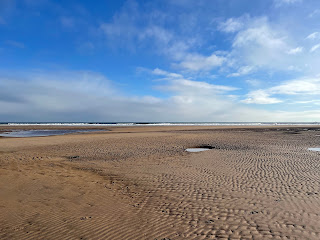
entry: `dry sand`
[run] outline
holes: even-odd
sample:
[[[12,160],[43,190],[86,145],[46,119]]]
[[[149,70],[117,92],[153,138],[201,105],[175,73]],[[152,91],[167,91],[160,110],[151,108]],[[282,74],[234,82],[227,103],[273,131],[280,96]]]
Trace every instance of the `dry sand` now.
[[[302,127],[243,128],[209,127],[115,127],[106,132],[90,133],[59,136],[24,138],[0,138],[0,239],[213,239],[320,239],[320,153],[308,151],[308,147],[320,147],[319,129]],[[211,150],[197,153],[184,152],[185,148],[201,146],[208,145],[215,147]]]

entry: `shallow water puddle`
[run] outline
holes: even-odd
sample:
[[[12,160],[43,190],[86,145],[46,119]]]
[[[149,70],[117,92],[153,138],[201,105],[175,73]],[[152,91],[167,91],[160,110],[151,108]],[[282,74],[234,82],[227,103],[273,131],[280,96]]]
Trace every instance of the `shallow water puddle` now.
[[[185,149],[185,151],[190,152],[200,152],[204,151],[211,150],[210,148],[189,148]]]
[[[320,151],[320,148],[308,148],[308,150],[313,151]]]
[[[98,131],[102,131],[98,129],[82,129],[78,130],[19,130],[8,132],[1,133],[0,136],[5,137],[41,137],[46,136],[63,135],[73,133],[80,133]]]

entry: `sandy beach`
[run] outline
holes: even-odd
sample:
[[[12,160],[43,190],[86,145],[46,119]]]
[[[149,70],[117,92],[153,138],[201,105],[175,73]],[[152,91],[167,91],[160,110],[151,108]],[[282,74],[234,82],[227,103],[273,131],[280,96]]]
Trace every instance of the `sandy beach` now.
[[[320,152],[309,151],[308,148],[320,147],[320,127],[315,126],[249,127],[167,126],[141,127],[95,127],[104,131],[44,137],[20,138],[0,138],[0,239],[185,239],[320,239]],[[195,153],[186,152],[185,148],[193,148],[206,145],[213,148],[207,151]],[[17,127],[8,126],[0,128],[0,132],[10,129],[31,129],[44,127]]]

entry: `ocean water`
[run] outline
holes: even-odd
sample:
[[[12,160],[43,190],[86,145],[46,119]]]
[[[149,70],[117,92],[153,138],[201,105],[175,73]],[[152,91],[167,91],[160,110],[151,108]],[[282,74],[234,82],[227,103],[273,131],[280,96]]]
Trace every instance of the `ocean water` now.
[[[16,130],[8,132],[1,133],[0,136],[5,137],[42,137],[47,136],[62,135],[74,133],[90,132],[95,131],[99,131],[101,130],[91,129],[85,129],[83,130]]]
[[[44,126],[138,126],[142,125],[143,126],[147,125],[152,126],[172,126],[170,125],[177,126],[272,126],[291,125],[295,126],[296,125],[320,125],[320,122],[0,122],[0,127],[1,125],[10,126],[39,126],[37,125]]]

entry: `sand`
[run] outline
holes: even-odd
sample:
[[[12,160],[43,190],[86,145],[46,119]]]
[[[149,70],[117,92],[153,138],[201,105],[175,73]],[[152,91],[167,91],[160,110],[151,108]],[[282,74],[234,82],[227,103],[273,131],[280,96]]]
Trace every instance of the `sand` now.
[[[0,239],[213,239],[320,239],[320,153],[307,150],[311,147],[320,147],[319,128],[310,127],[163,127],[107,127],[109,131],[103,132],[28,138],[0,138]],[[214,147],[208,151],[191,153],[184,150],[204,145]],[[9,128],[1,126],[0,132]]]

